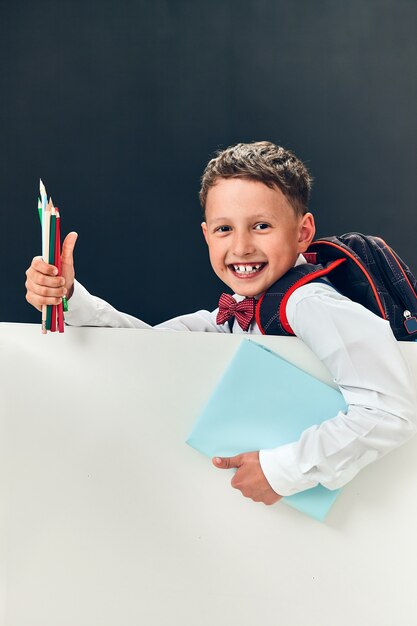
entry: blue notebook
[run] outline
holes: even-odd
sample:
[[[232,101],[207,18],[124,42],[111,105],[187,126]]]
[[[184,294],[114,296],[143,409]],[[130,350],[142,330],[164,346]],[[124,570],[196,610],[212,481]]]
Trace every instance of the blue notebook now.
[[[315,378],[261,345],[249,340],[243,340],[202,412],[199,416],[187,441],[189,445],[209,457],[220,456],[233,456],[240,453],[275,447],[297,440],[305,429],[333,417],[340,411],[346,412],[347,406],[340,392]],[[319,485],[313,488],[282,499],[289,505],[322,522],[340,490],[331,491]]]

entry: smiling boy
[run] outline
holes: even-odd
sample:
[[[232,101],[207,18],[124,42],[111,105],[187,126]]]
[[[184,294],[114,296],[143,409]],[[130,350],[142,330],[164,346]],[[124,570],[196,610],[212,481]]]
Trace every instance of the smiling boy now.
[[[211,265],[216,275],[236,293],[248,297],[258,297],[290,269],[294,266],[299,254],[306,251],[313,238],[315,231],[314,220],[311,213],[300,214],[294,210],[289,201],[277,187],[268,187],[260,181],[241,178],[221,178],[208,190],[205,208],[206,221],[202,223],[202,229],[208,246]]]
[[[295,290],[287,300],[286,317],[295,335],[301,338],[327,367],[344,396],[349,410],[303,432],[298,441],[272,449],[244,453],[230,458],[212,459],[218,468],[238,468],[231,482],[245,496],[270,505],[281,498],[321,484],[331,489],[339,488],[352,479],[362,468],[408,440],[416,430],[416,401],[411,377],[388,322],[341,294],[327,281],[309,283]],[[307,262],[303,255],[315,235],[314,219],[308,208],[311,178],[303,163],[291,152],[269,142],[257,142],[249,144],[238,144],[221,152],[208,163],[202,178],[200,200],[204,210],[203,233],[208,247],[211,265],[216,274],[234,293],[233,298],[223,295],[218,309],[183,315],[158,325],[156,329],[255,334],[261,333],[253,314],[255,301],[291,268]],[[65,293],[70,303],[65,322],[71,325],[152,328],[137,318],[117,311],[106,302],[91,295],[74,277],[73,252],[77,235],[70,232],[63,245],[62,277],[56,276],[56,269],[36,257],[27,272],[27,300],[39,309],[45,304],[57,304]]]

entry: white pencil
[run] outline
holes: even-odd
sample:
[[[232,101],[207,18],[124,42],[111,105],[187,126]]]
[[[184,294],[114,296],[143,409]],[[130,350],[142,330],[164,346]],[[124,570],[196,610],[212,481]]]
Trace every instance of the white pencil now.
[[[48,263],[49,259],[49,237],[50,215],[50,210],[49,213],[49,219],[47,216],[47,195],[45,187],[41,179],[40,180],[40,193],[42,205],[42,255],[44,262]],[[42,305],[42,333],[47,334],[46,327],[47,309],[47,305]]]

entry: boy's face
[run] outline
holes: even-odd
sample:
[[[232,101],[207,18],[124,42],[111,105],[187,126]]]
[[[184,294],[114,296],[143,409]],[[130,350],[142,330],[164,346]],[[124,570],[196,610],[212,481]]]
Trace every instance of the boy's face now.
[[[236,293],[245,296],[257,296],[266,290],[295,264],[298,254],[306,251],[315,234],[314,218],[310,212],[299,218],[287,199],[277,187],[271,189],[261,182],[242,178],[219,178],[214,186],[209,189],[206,202],[206,222],[202,222],[202,229],[209,248],[210,261],[216,275]]]

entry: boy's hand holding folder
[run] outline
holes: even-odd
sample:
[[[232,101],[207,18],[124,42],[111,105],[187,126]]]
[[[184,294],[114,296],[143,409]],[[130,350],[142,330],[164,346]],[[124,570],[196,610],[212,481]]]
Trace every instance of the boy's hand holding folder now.
[[[239,489],[243,495],[266,504],[272,504],[282,498],[271,489],[267,490],[259,474],[262,470],[258,451],[274,448],[295,442],[305,430],[333,417],[340,411],[347,411],[347,406],[340,391],[328,386],[254,341],[243,340],[197,419],[188,438],[187,443],[213,460],[215,466],[223,469],[238,468],[232,480],[232,486]],[[323,520],[338,494],[338,490],[331,491],[320,485],[291,495],[284,494],[283,501],[318,520]],[[221,464],[216,462],[216,458],[222,458]]]
[[[249,452],[230,457],[215,457],[212,462],[217,468],[225,469],[238,468],[231,481],[232,487],[241,491],[242,495],[251,499],[256,502],[261,502],[267,505],[271,505],[279,501],[282,496],[278,495],[271,487],[266,479],[261,467],[259,460],[259,452]]]

